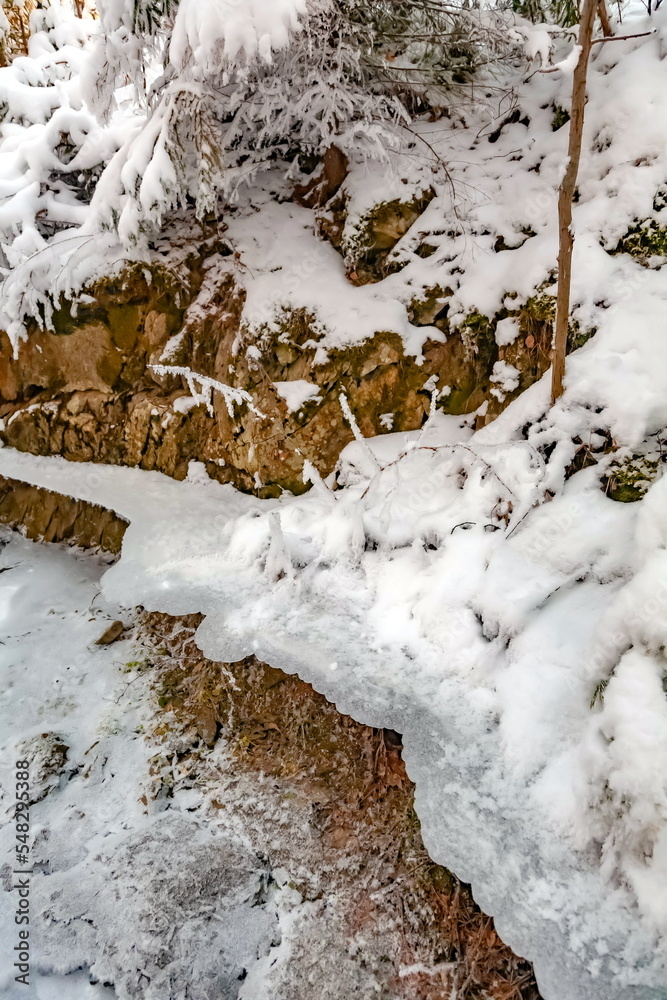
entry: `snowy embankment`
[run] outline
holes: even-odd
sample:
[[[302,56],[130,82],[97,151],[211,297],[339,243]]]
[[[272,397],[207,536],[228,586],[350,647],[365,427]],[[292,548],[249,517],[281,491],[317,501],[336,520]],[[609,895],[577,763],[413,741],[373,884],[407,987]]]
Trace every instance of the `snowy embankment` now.
[[[510,409],[503,420],[507,444],[490,442],[496,425],[456,446],[457,421],[436,419],[422,436],[386,435],[373,452],[355,443],[343,456],[337,492],[318,480],[305,497],[262,502],[196,476],[184,484],[138,470],[79,465],[2,450],[0,473],[110,507],[130,520],[121,560],[104,575],[106,599],[176,614],[201,611],[207,615],[197,637],[203,651],[212,659],[235,660],[250,654],[302,676],[360,722],[401,730],[426,844],[433,857],[473,884],[474,893],[511,947],[533,959],[542,992],[548,998],[663,997],[667,967],[659,942],[665,933],[664,779],[667,715],[661,679],[667,600],[667,477],[658,481],[639,505],[614,504],[600,491],[595,468],[575,474],[552,502],[530,509],[553,475],[525,442],[510,440]],[[504,522],[511,509],[530,512],[511,531]],[[591,702],[602,677],[609,682],[592,709]],[[528,399],[516,406],[522,424]]]
[[[192,733],[165,723],[165,713],[156,707],[156,652],[143,634],[136,611],[105,600],[98,585],[106,564],[97,557],[32,543],[4,528],[0,532],[0,726],[2,753],[0,764],[0,931],[4,948],[0,985],[2,1000],[96,1000],[194,998],[201,1000],[255,1000],[306,995],[313,981],[336,984],[326,997],[375,996],[381,991],[377,958],[400,949],[400,929],[380,930],[360,956],[351,952],[344,904],[322,874],[307,796],[288,795],[286,785],[244,771],[223,737],[212,747],[193,748]],[[14,812],[15,760],[30,759],[30,834],[18,840]],[[26,904],[29,912],[29,986],[16,980],[20,931],[27,928],[14,922],[17,908]],[[98,645],[95,640],[119,617],[127,627],[114,645]],[[319,889],[307,900],[290,883],[300,877]]]

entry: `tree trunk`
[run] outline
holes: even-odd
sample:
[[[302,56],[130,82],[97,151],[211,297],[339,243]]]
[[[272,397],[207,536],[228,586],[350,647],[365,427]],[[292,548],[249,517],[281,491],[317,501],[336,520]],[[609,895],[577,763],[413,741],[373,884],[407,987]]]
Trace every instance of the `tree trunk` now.
[[[572,204],[575,191],[581,152],[586,91],[586,81],[593,29],[598,4],[598,0],[584,0],[578,37],[579,57],[573,76],[573,84],[567,167],[559,190],[558,207],[559,237],[557,302],[552,371],[552,403],[563,393],[563,383],[567,342],[570,300],[573,239],[571,227],[572,219]]]
[[[598,0],[598,14],[604,37],[607,38],[612,36],[612,28],[606,4],[606,0]]]

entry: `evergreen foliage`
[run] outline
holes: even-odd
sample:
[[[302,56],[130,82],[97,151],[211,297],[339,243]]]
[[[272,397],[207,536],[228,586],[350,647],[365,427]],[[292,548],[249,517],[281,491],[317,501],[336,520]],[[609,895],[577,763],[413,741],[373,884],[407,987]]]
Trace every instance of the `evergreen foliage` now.
[[[446,106],[458,87],[469,83],[476,71],[513,47],[495,14],[437,0],[374,0],[364,5],[348,0],[301,0],[220,2],[198,7],[195,0],[107,0],[102,7],[103,34],[89,79],[89,101],[104,121],[112,113],[120,80],[131,79],[136,99],[145,103],[149,116],[142,131],[125,145],[107,171],[94,203],[100,225],[117,229],[129,244],[160,224],[165,214],[181,204],[193,204],[199,218],[214,210],[220,192],[229,198],[264,166],[279,163],[294,177],[304,161],[320,156],[334,143],[350,155],[382,156],[396,137],[396,128],[413,113]]]

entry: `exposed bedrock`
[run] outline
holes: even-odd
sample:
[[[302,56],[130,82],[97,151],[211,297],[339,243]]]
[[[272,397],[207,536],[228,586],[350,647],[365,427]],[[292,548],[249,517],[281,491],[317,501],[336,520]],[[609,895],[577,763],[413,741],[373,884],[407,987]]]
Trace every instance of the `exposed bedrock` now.
[[[14,357],[7,337],[0,333],[0,440],[20,450],[43,455],[60,455],[72,461],[93,461],[154,469],[182,480],[192,459],[204,463],[210,477],[262,496],[277,495],[282,489],[303,492],[302,464],[308,458],[324,476],[332,470],[342,448],[353,436],[340,408],[339,395],[344,391],[364,436],[417,429],[423,424],[431,401],[425,382],[435,374],[441,394],[437,406],[446,413],[476,414],[477,425],[489,420],[544,371],[549,361],[550,323],[526,310],[519,315],[521,333],[515,343],[500,348],[494,338],[494,322],[475,314],[454,332],[447,329],[446,293],[437,290],[410,305],[409,314],[414,325],[436,326],[445,341],[427,340],[420,359],[407,355],[397,332],[381,331],[352,349],[322,351],[316,318],[300,312],[284,314],[278,324],[253,337],[253,350],[246,352],[242,313],[245,294],[228,272],[212,283],[201,257],[195,257],[178,281],[162,266],[130,265],[119,278],[100,282],[74,307],[64,305],[55,313],[53,331],[33,329]],[[262,418],[242,404],[231,417],[219,392],[214,394],[212,417],[203,404],[192,406],[183,376],[157,375],[149,366],[158,362],[183,366],[250,393]],[[501,400],[490,377],[497,360],[505,360],[521,373],[519,386]],[[284,383],[311,383],[316,396],[297,406]]]

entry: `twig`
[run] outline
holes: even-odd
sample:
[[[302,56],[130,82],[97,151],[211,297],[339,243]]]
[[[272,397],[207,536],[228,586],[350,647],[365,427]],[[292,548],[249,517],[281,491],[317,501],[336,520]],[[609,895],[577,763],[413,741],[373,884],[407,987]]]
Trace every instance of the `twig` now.
[[[655,34],[657,29],[653,29],[649,31],[641,33],[618,36],[612,35],[592,40],[591,45],[601,44],[606,42],[632,39],[644,37]]]
[[[591,46],[607,42],[614,41],[629,40],[649,36],[656,33],[656,29],[652,29],[651,31],[635,34],[625,35],[621,36],[611,35],[596,39],[593,39],[590,43]],[[561,71],[561,66],[554,66],[552,67],[536,71],[543,74],[547,74]]]
[[[347,421],[357,442],[362,446],[362,448],[377,469],[381,471],[381,467],[378,461],[360,430],[356,420],[351,410],[345,392],[339,393],[339,401],[343,414]]]
[[[455,201],[455,197],[456,191],[453,179],[444,161],[432,145],[423,136],[406,125],[403,127],[422,142],[435,156],[436,160],[443,170],[450,188],[452,199],[452,208],[454,216],[459,219],[458,211]]]

